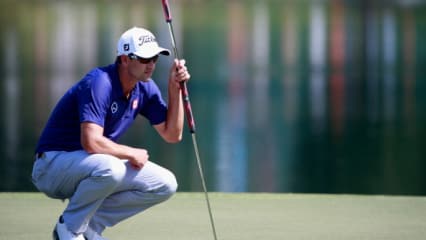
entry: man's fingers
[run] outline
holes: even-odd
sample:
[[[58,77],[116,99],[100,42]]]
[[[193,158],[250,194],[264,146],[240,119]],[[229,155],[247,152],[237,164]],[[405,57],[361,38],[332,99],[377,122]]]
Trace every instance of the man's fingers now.
[[[186,61],[185,59],[174,59],[174,64],[177,70],[179,70],[183,67],[185,67]]]

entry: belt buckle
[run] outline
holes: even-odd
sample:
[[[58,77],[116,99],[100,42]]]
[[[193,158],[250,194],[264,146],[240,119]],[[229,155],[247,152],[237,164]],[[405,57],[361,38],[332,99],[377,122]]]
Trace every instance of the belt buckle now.
[[[36,153],[36,159],[43,158],[44,156],[44,152],[40,152]]]

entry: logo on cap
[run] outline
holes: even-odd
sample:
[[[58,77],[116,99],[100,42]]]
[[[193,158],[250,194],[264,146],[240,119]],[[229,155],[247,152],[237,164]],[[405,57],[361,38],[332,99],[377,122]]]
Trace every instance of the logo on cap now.
[[[124,44],[123,49],[124,47],[124,51],[129,51],[130,47],[129,48],[129,44]]]
[[[139,46],[141,46],[145,43],[154,42],[156,42],[156,40],[154,36],[150,35],[143,35],[145,36],[140,36],[139,39]]]

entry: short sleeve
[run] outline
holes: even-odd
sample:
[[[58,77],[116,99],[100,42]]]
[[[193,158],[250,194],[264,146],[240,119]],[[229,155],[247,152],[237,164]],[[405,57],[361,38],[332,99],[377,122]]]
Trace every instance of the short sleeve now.
[[[164,100],[158,87],[153,80],[144,83],[142,88],[145,93],[146,98],[144,102],[146,103],[142,109],[141,109],[140,113],[144,116],[149,120],[151,125],[156,125],[161,123],[166,120],[167,112],[167,106]]]
[[[111,82],[108,78],[108,74],[104,73],[96,74],[92,73],[87,75],[83,80],[85,84],[81,84],[78,94],[79,115],[80,123],[85,122],[92,122],[104,127],[107,110],[110,102],[112,89]]]

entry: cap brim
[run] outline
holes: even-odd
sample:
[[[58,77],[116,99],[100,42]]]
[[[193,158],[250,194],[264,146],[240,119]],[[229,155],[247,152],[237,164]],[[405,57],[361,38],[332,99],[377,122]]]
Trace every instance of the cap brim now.
[[[148,51],[142,51],[132,53],[142,58],[151,58],[155,56],[160,54],[168,56],[170,55],[170,51],[167,49],[159,47],[151,49]]]

